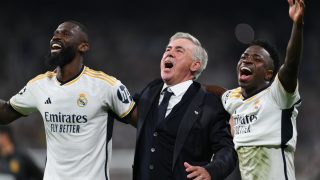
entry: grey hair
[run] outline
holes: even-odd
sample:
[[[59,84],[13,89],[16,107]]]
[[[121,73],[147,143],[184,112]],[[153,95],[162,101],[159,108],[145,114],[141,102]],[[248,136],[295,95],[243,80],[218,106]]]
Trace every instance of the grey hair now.
[[[191,35],[192,34],[181,32],[177,32],[177,33],[173,35],[170,39],[170,42],[174,40],[181,39],[186,39],[191,41],[195,46],[195,47],[192,54],[193,58],[192,56],[193,61],[195,61],[199,60],[201,65],[199,70],[196,72],[195,73],[195,78],[193,79],[197,79],[205,68],[206,68],[208,60],[208,55],[206,51],[202,46],[198,39]]]

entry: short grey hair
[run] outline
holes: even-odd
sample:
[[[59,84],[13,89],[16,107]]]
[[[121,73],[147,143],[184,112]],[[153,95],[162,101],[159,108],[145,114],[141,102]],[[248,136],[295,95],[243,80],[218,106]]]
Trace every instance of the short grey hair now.
[[[200,69],[196,72],[195,73],[195,78],[193,79],[197,79],[205,68],[206,68],[208,60],[208,55],[206,51],[202,46],[199,40],[190,34],[189,33],[181,32],[177,32],[177,33],[173,35],[170,39],[170,43],[171,42],[178,39],[186,39],[191,41],[195,46],[195,47],[192,54],[193,58],[192,56],[193,61],[195,61],[199,60],[201,64]]]

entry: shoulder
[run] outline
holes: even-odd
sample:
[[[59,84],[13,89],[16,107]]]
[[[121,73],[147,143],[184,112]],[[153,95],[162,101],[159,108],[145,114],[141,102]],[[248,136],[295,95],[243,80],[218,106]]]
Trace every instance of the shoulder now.
[[[46,73],[38,75],[32,79],[28,82],[28,85],[35,84],[33,83],[40,82],[41,80],[50,79],[51,79],[56,76],[56,73],[52,71],[47,71]]]
[[[85,67],[83,74],[83,75],[87,76],[91,79],[100,81],[106,83],[107,85],[114,86],[118,84],[119,82],[119,80],[114,77],[107,74],[102,71],[99,71],[88,68],[90,67]]]
[[[149,83],[146,87],[152,88],[152,87],[160,85],[163,85],[163,80],[160,78],[156,79],[155,79]]]
[[[235,88],[230,90],[225,91],[222,95],[222,99],[241,99],[242,97],[241,91],[241,87],[237,87],[239,88]]]
[[[144,92],[149,89],[157,88],[158,87],[162,87],[164,83],[162,79],[158,78],[159,79],[156,79],[147,84],[147,85],[141,92],[141,93]]]

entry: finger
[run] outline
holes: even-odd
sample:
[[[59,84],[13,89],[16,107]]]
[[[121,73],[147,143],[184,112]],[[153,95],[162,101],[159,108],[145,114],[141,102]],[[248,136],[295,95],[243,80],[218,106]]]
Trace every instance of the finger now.
[[[191,166],[189,163],[185,162],[184,163],[185,168],[187,168]]]
[[[195,178],[199,176],[200,174],[201,173],[197,171],[193,171],[193,172],[187,175],[187,178],[191,178],[189,179],[194,178]]]
[[[294,4],[293,0],[288,0],[289,5],[292,6]]]
[[[206,179],[202,176],[201,175],[197,176],[194,180],[202,180]]]
[[[185,162],[187,164],[184,164],[186,168],[186,172],[191,172],[197,170],[197,167],[191,165]]]
[[[304,8],[305,8],[305,5],[304,0],[300,0],[299,3],[300,6]]]

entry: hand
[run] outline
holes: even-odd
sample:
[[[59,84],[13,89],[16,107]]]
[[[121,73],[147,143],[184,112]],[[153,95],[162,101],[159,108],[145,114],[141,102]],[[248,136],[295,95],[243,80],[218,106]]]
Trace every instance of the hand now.
[[[292,19],[294,23],[303,23],[303,18],[305,7],[304,0],[288,0],[289,6],[289,15],[291,19]]]
[[[205,168],[198,166],[193,166],[186,162],[184,162],[184,165],[186,169],[187,174],[188,173],[187,177],[188,179],[199,180],[211,180],[211,177],[207,170]]]
[[[219,86],[213,85],[204,85],[204,86],[206,90],[207,91],[211,93],[215,94],[221,97],[223,94],[227,89],[224,88]]]

